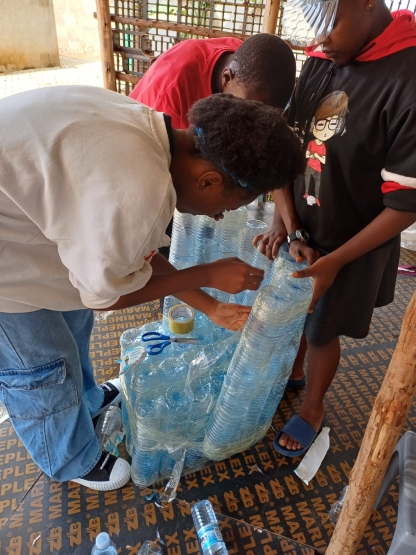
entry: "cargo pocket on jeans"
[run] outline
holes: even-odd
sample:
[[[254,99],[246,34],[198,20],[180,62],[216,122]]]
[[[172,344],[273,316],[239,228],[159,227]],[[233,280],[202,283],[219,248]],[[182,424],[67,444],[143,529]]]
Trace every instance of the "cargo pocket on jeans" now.
[[[75,381],[63,358],[58,360],[38,367],[0,370],[0,386],[3,390],[3,401],[10,418],[31,419],[42,419],[53,414],[77,405],[79,400]]]

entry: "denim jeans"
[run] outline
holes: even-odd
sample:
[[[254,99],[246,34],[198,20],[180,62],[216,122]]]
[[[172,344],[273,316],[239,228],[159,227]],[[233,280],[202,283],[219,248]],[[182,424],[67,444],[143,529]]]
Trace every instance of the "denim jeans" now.
[[[93,323],[93,312],[89,309],[64,312],[45,310],[26,313],[0,313],[0,400],[5,406],[15,430],[36,464],[49,476],[57,481],[65,481],[85,475],[96,465],[101,453],[100,446],[95,435],[92,418],[102,405],[104,393],[95,383],[89,351],[89,344]]]

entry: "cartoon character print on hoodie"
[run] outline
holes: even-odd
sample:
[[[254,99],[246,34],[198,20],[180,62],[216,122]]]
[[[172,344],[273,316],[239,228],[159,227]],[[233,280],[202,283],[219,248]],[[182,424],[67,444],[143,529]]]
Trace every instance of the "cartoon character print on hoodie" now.
[[[306,149],[307,167],[304,175],[305,183],[305,192],[304,197],[307,201],[308,205],[315,205],[320,206],[320,202],[319,197],[321,176],[326,160],[326,147],[325,142],[335,135],[344,134],[346,130],[345,118],[348,111],[348,97],[344,91],[334,91],[325,97],[320,101],[312,119],[310,127],[310,132],[314,137],[308,144]],[[311,184],[312,178],[314,183],[314,196],[308,193],[312,189]]]
[[[387,207],[401,211],[416,211],[416,71],[416,25],[414,13],[406,10],[392,13],[394,19],[384,32],[365,48],[357,58],[345,66],[338,66],[317,50],[306,50],[310,57],[305,64],[289,107],[288,121],[303,142],[308,162],[306,173],[298,178],[294,185],[294,200],[302,227],[310,233],[314,245],[329,253],[345,243],[368,225]]]

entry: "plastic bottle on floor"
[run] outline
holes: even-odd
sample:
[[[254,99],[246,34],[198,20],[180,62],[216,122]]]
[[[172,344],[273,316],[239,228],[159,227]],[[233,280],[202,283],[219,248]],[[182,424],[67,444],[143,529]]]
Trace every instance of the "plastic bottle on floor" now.
[[[122,411],[118,406],[114,405],[107,408],[100,416],[95,428],[95,432],[101,448],[103,451],[112,452],[116,449],[116,438],[122,427]]]
[[[95,540],[95,544],[91,552],[91,555],[117,555],[117,550],[116,546],[112,540],[111,540],[109,535],[105,532],[100,532],[102,533],[98,534]]]
[[[148,540],[143,543],[137,555],[162,555],[162,550],[160,546],[154,542]]]
[[[229,555],[223,539],[214,510],[211,504],[208,500],[203,500],[193,505],[191,511],[192,516],[201,549],[203,555]]]
[[[329,513],[329,519],[332,524],[336,524],[338,522],[339,516],[342,510],[347,492],[348,490],[348,486],[345,486],[341,494],[339,499],[334,503],[331,505]]]

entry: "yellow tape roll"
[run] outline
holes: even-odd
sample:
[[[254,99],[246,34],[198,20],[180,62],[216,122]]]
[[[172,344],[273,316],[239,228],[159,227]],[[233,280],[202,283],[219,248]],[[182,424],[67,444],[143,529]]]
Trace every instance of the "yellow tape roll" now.
[[[195,313],[193,309],[187,305],[183,304],[181,305],[176,305],[171,308],[168,313],[169,328],[173,333],[178,334],[186,334],[191,332],[194,328]]]

